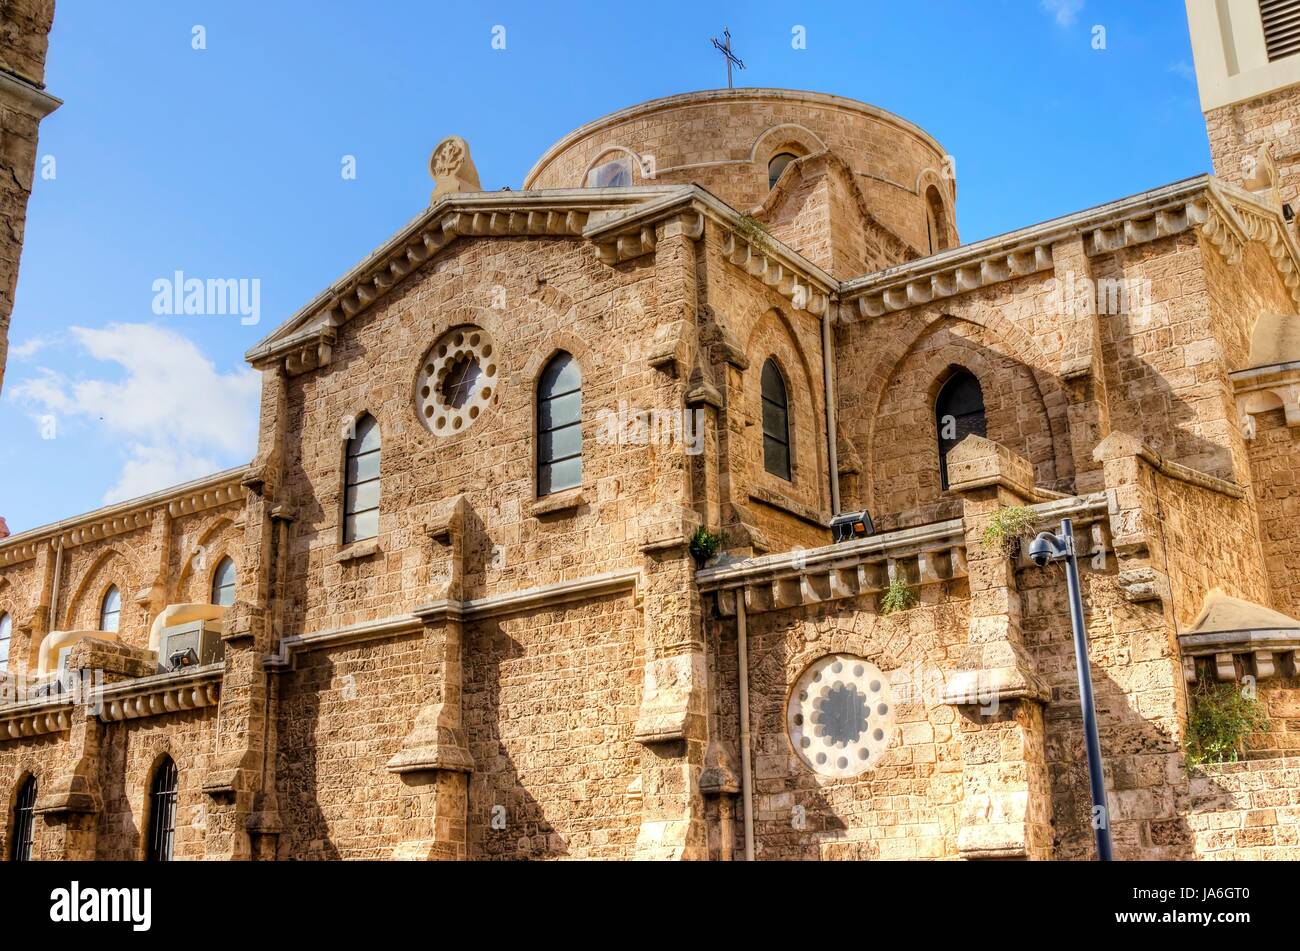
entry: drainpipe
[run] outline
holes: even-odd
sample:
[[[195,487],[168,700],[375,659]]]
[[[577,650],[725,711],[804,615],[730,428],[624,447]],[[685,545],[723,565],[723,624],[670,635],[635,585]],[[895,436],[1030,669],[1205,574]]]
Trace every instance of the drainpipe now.
[[[829,301],[822,317],[821,334],[823,366],[825,410],[829,453],[830,485],[832,516],[838,516],[841,511],[837,450],[837,426],[836,419],[831,315],[833,307],[838,306]]]
[[[754,854],[752,785],[751,778],[749,685],[747,630],[746,611],[744,601],[744,587],[737,590],[736,599],[740,734],[741,776],[744,839],[744,859],[753,862]]]

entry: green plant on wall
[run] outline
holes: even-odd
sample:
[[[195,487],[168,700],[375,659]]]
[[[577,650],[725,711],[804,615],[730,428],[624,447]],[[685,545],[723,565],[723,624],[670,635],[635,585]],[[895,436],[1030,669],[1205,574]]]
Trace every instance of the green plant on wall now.
[[[1000,551],[1010,556],[1017,553],[1021,539],[1032,534],[1037,524],[1038,518],[1036,513],[1027,506],[1001,507],[991,517],[983,532],[982,542],[985,549],[991,551]]]
[[[918,598],[906,582],[900,579],[894,579],[882,595],[880,613],[885,616],[914,607],[918,602]]]
[[[718,554],[721,543],[721,536],[715,533],[709,532],[704,526],[700,526],[691,537],[689,544],[689,550],[696,562],[701,567]]]
[[[741,215],[736,226],[737,233],[759,251],[770,251],[771,243],[770,235],[765,224],[752,216],[748,215]]]
[[[1269,731],[1269,722],[1265,711],[1252,690],[1235,683],[1217,683],[1203,677],[1191,694],[1186,741],[1187,761],[1189,766],[1235,762],[1244,751],[1246,738],[1252,733]]]

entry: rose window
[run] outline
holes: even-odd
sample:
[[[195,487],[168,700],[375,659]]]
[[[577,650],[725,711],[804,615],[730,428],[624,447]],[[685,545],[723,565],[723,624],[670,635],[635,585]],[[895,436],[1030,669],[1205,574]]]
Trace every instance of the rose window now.
[[[821,658],[807,668],[796,683],[787,705],[787,727],[793,747],[807,765],[821,775],[840,777],[856,776],[874,767],[891,742],[895,717],[893,698],[888,679],[878,668],[861,658],[845,654],[834,654]]]
[[[496,399],[498,368],[494,344],[487,332],[475,327],[461,327],[448,332],[424,356],[417,376],[415,400],[417,412],[425,426],[436,435],[449,436],[463,431],[473,424]]]

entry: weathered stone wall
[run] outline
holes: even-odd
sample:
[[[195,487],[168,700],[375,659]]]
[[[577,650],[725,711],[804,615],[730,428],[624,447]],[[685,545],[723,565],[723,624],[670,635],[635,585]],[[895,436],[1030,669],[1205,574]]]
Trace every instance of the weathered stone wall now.
[[[1196,769],[1190,779],[1189,810],[1186,822],[1194,840],[1196,856],[1203,859],[1235,861],[1300,859],[1300,758],[1240,762]]]
[[[465,632],[464,720],[474,764],[467,821],[469,859],[626,858],[636,841],[641,809],[634,783],[639,780],[641,746],[632,740],[642,677],[641,615],[630,600],[616,598],[475,623]],[[391,858],[399,842],[416,836],[418,825],[404,803],[407,781],[387,768],[418,712],[420,640],[413,635],[347,648],[309,652],[280,683],[277,778],[284,826],[280,856],[299,858]]]
[[[1215,109],[1205,114],[1211,154],[1216,174],[1234,184],[1243,185],[1254,175],[1257,165],[1256,159],[1261,146],[1269,146],[1279,172],[1278,185],[1282,201],[1298,207],[1297,198],[1300,194],[1300,89],[1289,87],[1252,100]]]
[[[103,809],[98,819],[97,859],[128,861],[143,859],[147,843],[150,810],[149,793],[157,768],[164,756],[170,756],[177,766],[177,788],[175,834],[173,852],[175,859],[204,859],[209,797],[200,789],[215,748],[216,709],[211,707],[201,711],[181,712],[106,725],[104,733],[100,778]]]
[[[1283,409],[1256,415],[1257,436],[1248,446],[1259,520],[1259,535],[1264,554],[1275,608],[1293,617],[1300,617],[1300,557],[1297,553],[1297,543],[1300,539],[1300,430],[1287,426]]]
[[[782,611],[750,616],[748,628],[756,855],[760,859],[872,858],[891,859],[944,858],[955,854],[962,772],[961,727],[956,709],[938,702],[943,676],[950,671],[949,651],[966,640],[967,622],[964,583],[952,582],[942,587],[926,588],[922,605],[905,612],[882,617],[875,598],[863,598],[796,612]],[[846,653],[866,658],[888,676],[893,686],[896,718],[891,746],[874,768],[852,779],[829,779],[815,773],[796,756],[787,732],[786,702],[797,679],[809,664],[828,653]],[[711,635],[719,681],[718,722],[724,746],[735,750],[739,743],[739,708],[735,625],[718,624]],[[735,852],[744,848],[738,819]]]
[[[437,502],[464,493],[473,512],[465,570],[466,595],[478,597],[593,574],[625,564],[635,550],[640,513],[660,500],[650,460],[677,452],[678,448],[601,442],[601,410],[615,415],[620,407],[677,412],[678,406],[657,406],[652,370],[643,359],[656,325],[654,270],[646,260],[607,269],[578,243],[555,241],[493,240],[463,243],[407,281],[391,299],[348,324],[331,367],[289,380],[288,419],[277,421],[289,435],[285,492],[296,507],[289,572],[287,628],[308,631],[400,614],[430,599],[432,543],[423,528]],[[583,503],[573,511],[533,519],[530,509],[536,497],[534,428],[536,386],[544,364],[558,349],[571,352],[581,366],[583,393]],[[434,436],[418,422],[413,403],[415,378],[427,349],[448,329],[465,323],[480,326],[494,339],[498,382],[493,405],[467,430],[451,437]],[[367,411],[374,416],[382,432],[381,511],[375,553],[340,561],[344,444],[349,422]]]

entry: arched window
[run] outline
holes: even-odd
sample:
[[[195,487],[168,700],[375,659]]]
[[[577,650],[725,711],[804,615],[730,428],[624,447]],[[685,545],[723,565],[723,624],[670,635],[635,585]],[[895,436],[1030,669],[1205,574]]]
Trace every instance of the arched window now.
[[[7,613],[0,613],[0,671],[4,668],[8,660],[12,635],[12,621],[11,616]]]
[[[150,792],[149,833],[147,858],[151,861],[171,861],[173,856],[178,776],[176,765],[170,757],[164,757],[155,770]]]
[[[227,607],[234,603],[236,576],[234,561],[229,557],[223,557],[218,564],[212,579],[211,604]]]
[[[949,248],[950,244],[948,237],[948,215],[938,188],[931,184],[926,190],[925,197],[926,201],[927,221],[930,254]]]
[[[973,434],[983,437],[987,435],[987,425],[982,390],[976,377],[967,370],[958,370],[942,387],[936,400],[935,410],[940,464],[941,487],[946,490],[949,484],[948,479],[947,457],[950,450],[967,436]]]
[[[33,776],[29,776],[21,787],[15,805],[13,829],[11,840],[10,857],[12,861],[23,862],[30,861],[34,838],[34,826],[35,806],[37,795],[37,779]]]
[[[791,462],[788,401],[786,386],[781,372],[774,359],[768,359],[762,368],[761,381],[764,463],[766,471],[787,481],[791,481]]]
[[[343,540],[345,544],[377,536],[380,498],[380,429],[374,417],[367,413],[356,421],[353,435],[347,444],[346,460]]]
[[[783,152],[774,156],[769,162],[768,170],[769,174],[769,189],[773,188],[783,172],[788,165],[798,157],[791,152]]]
[[[537,493],[538,497],[581,485],[582,476],[581,391],[581,372],[577,361],[566,351],[555,355],[542,370],[538,386],[537,421]]]
[[[115,632],[119,630],[121,607],[121,598],[119,590],[116,585],[111,585],[104,595],[101,604],[99,624],[99,630],[106,632]]]

